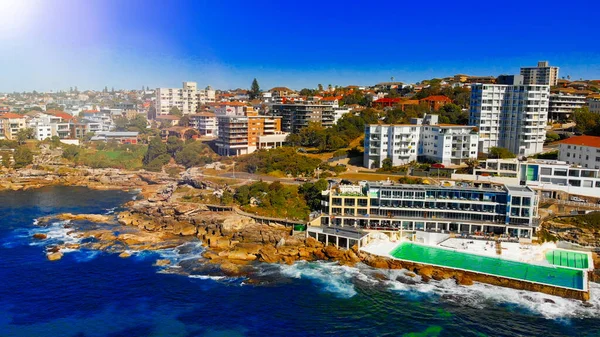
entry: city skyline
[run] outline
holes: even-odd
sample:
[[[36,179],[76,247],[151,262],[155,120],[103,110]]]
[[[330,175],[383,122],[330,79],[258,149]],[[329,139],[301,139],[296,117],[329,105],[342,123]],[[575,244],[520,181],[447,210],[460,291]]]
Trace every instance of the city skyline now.
[[[488,76],[518,73],[521,66],[535,66],[540,60],[548,60],[552,66],[560,67],[560,77],[570,75],[572,79],[600,79],[600,49],[579,31],[593,31],[593,14],[600,6],[594,1],[575,1],[568,6],[536,1],[525,3],[503,3],[502,7],[474,2],[449,5],[433,1],[427,10],[416,3],[351,6],[338,2],[306,4],[298,8],[290,8],[278,3],[258,2],[197,3],[193,2],[170,3],[131,1],[87,1],[83,3],[65,0],[52,2],[7,0],[0,4],[5,24],[0,29],[0,59],[6,80],[0,83],[0,92],[67,90],[71,88],[102,90],[106,86],[120,89],[179,87],[182,81],[196,81],[200,88],[209,85],[219,89],[248,88],[253,78],[257,78],[263,89],[284,85],[293,89],[314,88],[318,85],[368,85],[393,79],[406,83],[461,74]],[[537,13],[523,18],[519,13]],[[502,18],[510,18],[510,24],[503,24]],[[484,16],[482,12],[494,13],[493,17]]]

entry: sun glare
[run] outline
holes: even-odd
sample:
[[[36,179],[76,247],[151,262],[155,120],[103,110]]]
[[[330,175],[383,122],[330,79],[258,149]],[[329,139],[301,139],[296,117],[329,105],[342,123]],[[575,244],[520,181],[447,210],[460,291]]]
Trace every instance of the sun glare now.
[[[36,7],[36,2],[31,0],[0,0],[0,37],[12,37],[17,36],[25,30],[33,23],[32,21],[33,13]]]

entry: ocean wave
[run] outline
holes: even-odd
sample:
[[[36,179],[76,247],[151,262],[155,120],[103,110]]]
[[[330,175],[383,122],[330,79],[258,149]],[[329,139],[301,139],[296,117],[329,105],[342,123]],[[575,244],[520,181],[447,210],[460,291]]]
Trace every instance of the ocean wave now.
[[[211,280],[218,281],[223,280],[228,278],[226,276],[222,276],[204,275],[188,275],[189,278],[192,278],[206,280]]]
[[[203,253],[205,249],[199,241],[193,242],[188,242],[178,246],[174,248],[158,250],[154,252],[159,255],[163,259],[168,259],[171,263],[164,267],[171,268],[177,268],[179,263],[183,261],[194,259],[201,259]]]
[[[113,207],[105,210],[107,211],[103,214],[108,215],[115,214],[115,211],[119,208],[117,207]]]
[[[281,274],[288,277],[300,279],[308,279],[318,283],[323,291],[332,293],[343,298],[350,298],[357,294],[353,281],[354,278],[358,278],[361,273],[359,269],[354,267],[342,266],[334,262],[325,262],[321,261],[313,262],[300,261],[290,265],[280,265]],[[366,275],[360,277],[364,279]]]

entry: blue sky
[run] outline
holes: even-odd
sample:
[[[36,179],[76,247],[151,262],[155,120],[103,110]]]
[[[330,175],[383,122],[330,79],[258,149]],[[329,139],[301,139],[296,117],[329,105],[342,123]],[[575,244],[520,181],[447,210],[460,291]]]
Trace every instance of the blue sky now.
[[[0,92],[31,90],[41,91],[67,89],[72,86],[82,89],[157,87],[180,87],[182,81],[192,81],[222,89],[248,87],[255,76],[264,89],[280,85],[298,89],[323,85],[366,85],[389,80],[393,76],[397,81],[410,82],[462,73],[477,75],[495,75],[518,72],[520,66],[535,65],[538,60],[549,60],[551,64],[561,67],[560,76],[600,79],[600,47],[597,24],[600,0],[546,1],[529,0],[477,1],[306,1],[300,2],[278,1],[40,0],[0,0]]]

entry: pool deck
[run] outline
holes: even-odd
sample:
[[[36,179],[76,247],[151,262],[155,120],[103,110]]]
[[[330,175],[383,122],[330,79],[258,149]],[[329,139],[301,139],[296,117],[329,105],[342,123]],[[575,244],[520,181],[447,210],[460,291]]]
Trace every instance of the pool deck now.
[[[546,253],[550,251],[568,251],[557,247],[555,243],[547,242],[541,245],[526,245],[515,242],[501,242],[502,251],[502,255],[497,255],[494,241],[464,239],[460,238],[450,238],[433,247],[445,248],[459,252],[509,260],[547,267],[556,267],[546,259]],[[576,252],[587,255],[588,259],[588,269],[576,268],[571,269],[584,270],[593,270],[593,261],[591,252]],[[564,268],[572,268],[565,266],[560,266]]]
[[[409,241],[401,241],[373,240],[366,246],[361,248],[362,251],[375,255],[395,260],[458,270],[479,274],[515,280],[526,283],[532,283],[547,286],[583,292],[589,292],[587,269],[569,268],[564,269],[574,269],[582,271],[583,281],[583,289],[572,288],[522,279],[496,275],[487,273],[441,265],[416,261],[399,259],[391,255],[392,251],[398,247],[402,242],[408,242],[425,247],[429,247],[457,252],[467,254],[497,258],[540,266],[557,268],[557,266],[550,264],[545,258],[545,252],[551,249],[562,250],[564,249],[557,249],[554,244],[550,244],[539,246],[530,246],[530,248],[520,248],[525,245],[517,243],[502,243],[503,250],[500,256],[496,254],[496,250],[494,246],[486,245],[489,241],[452,238],[442,242],[442,245],[430,245]],[[468,244],[462,245],[467,242],[474,242]],[[505,244],[507,247],[504,251]]]

